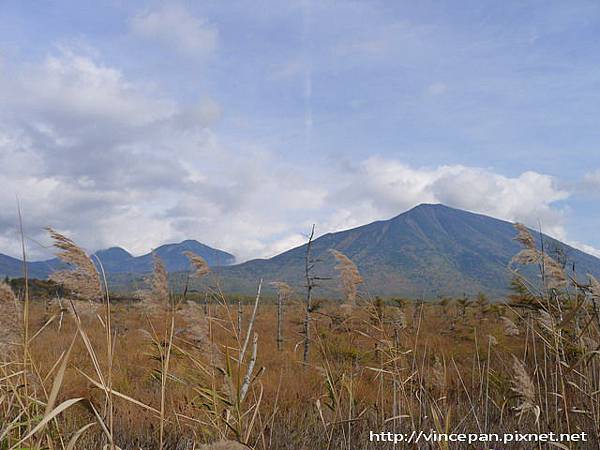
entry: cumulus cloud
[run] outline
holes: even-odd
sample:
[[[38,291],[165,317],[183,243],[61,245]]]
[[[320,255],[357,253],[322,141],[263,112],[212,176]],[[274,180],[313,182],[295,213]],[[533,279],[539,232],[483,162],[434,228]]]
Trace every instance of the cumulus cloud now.
[[[341,227],[356,226],[356,221],[363,222],[391,216],[422,203],[439,203],[511,221],[520,221],[535,227],[541,222],[545,232],[559,238],[565,238],[564,215],[556,203],[567,198],[570,193],[559,188],[555,180],[550,176],[529,171],[512,178],[496,173],[488,169],[458,165],[441,166],[433,168],[415,168],[396,160],[373,157],[363,162],[347,175],[346,187],[334,195],[337,203],[349,205],[335,213],[330,219],[332,226]]]
[[[188,11],[180,4],[163,4],[160,8],[136,15],[131,22],[131,27],[134,34],[145,38],[152,39],[167,45],[186,55],[200,57],[209,54],[216,48],[218,37],[217,29],[202,18],[196,17]]]

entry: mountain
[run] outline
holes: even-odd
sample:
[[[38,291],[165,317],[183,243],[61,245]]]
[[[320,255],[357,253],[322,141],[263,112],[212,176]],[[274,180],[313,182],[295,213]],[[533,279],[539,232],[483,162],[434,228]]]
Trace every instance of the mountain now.
[[[167,244],[159,247],[153,251],[160,256],[169,272],[186,271],[190,269],[189,262],[184,252],[191,251],[203,257],[210,266],[226,266],[235,263],[235,257],[227,252],[209,247],[194,240],[187,240],[177,244]],[[107,275],[128,274],[141,274],[151,272],[153,264],[152,253],[136,257],[120,247],[113,247],[99,251],[94,254],[93,261],[100,261]],[[28,263],[29,276],[33,278],[47,278],[52,272],[66,267],[58,259],[54,258],[48,260]],[[21,277],[23,273],[23,265],[21,260],[0,254],[0,276]]]
[[[7,275],[12,277],[17,276],[13,274],[23,273],[23,266],[21,261],[15,258],[2,254],[0,254],[0,273],[3,277]]]
[[[317,261],[313,274],[334,279],[321,282],[321,293],[326,296],[338,291],[339,283],[334,269],[335,261],[329,250],[336,249],[350,257],[358,267],[365,280],[365,288],[373,295],[399,295],[415,298],[435,298],[441,295],[461,296],[483,292],[496,299],[507,294],[511,276],[507,268],[511,259],[521,248],[513,239],[516,234],[513,223],[436,204],[423,204],[393,218],[339,232],[326,234],[313,241],[312,254]],[[249,293],[256,289],[257,280],[263,278],[265,282],[285,281],[300,289],[304,284],[303,275],[306,244],[268,259],[257,259],[233,266],[217,269],[224,291]],[[561,243],[547,236],[543,236],[545,248],[550,252],[563,249],[570,267],[574,264],[578,274],[600,275],[600,259]]]
[[[58,270],[65,266],[58,259],[54,258],[46,261],[28,262],[27,266],[28,270],[28,276],[32,278],[44,279],[52,272]],[[19,277],[23,277],[23,264],[21,260],[0,253],[0,276]]]
[[[168,244],[158,247],[154,251],[163,261],[168,272],[178,272],[190,270],[190,262],[183,252],[190,251],[204,258],[210,266],[225,266],[233,264],[236,261],[234,256],[226,252],[209,247],[194,240],[186,240],[177,244]],[[112,248],[95,253],[108,273],[132,273],[136,274],[152,272],[153,262],[152,252],[138,257],[134,257],[124,250],[120,248]]]

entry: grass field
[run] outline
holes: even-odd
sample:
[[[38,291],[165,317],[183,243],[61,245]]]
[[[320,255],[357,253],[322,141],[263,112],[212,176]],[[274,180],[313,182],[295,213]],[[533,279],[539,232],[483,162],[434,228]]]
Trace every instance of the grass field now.
[[[292,292],[280,284],[278,303],[258,297],[239,304],[214,288],[199,302],[169,291],[167,274],[157,258],[151,288],[133,301],[110,302],[102,278],[82,250],[58,232],[53,235],[61,257],[75,269],[57,276],[70,294],[61,299],[30,298],[28,291],[14,293],[6,283],[1,283],[0,449],[136,449],[251,448],[260,449],[513,448],[524,449],[569,448],[576,449],[599,448],[600,402],[599,326],[598,305],[600,286],[593,278],[585,286],[567,278],[558,263],[539,251],[521,228],[518,239],[525,247],[514,262],[539,264],[542,282],[537,288],[516,277],[514,297],[503,303],[489,304],[484,297],[425,303],[395,299],[376,299],[360,293],[361,276],[349,260],[336,255],[345,302],[307,300],[305,292]],[[472,433],[587,433],[587,442],[540,443],[516,442],[507,446],[442,442],[413,444],[370,442],[370,432],[410,433],[428,431]],[[201,259],[190,255],[199,279],[209,271]]]

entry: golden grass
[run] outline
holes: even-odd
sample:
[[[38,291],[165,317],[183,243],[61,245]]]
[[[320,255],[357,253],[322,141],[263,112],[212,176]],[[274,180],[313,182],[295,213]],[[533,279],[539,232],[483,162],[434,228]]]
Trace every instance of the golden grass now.
[[[351,319],[350,331],[337,331],[329,318],[320,315],[314,320],[316,346],[319,350],[307,369],[303,369],[301,349],[303,309],[301,305],[288,305],[284,325],[289,334],[282,351],[277,351],[275,318],[276,305],[260,306],[254,327],[260,338],[256,365],[265,368],[262,374],[250,387],[245,407],[251,411],[260,397],[259,413],[246,443],[255,448],[325,448],[330,440],[333,448],[346,448],[349,442],[364,443],[369,429],[400,430],[434,426],[426,412],[433,407],[441,413],[452,411],[452,427],[472,432],[487,410],[490,420],[489,432],[516,429],[536,431],[535,414],[528,414],[543,399],[552,403],[557,368],[553,366],[543,373],[539,370],[553,358],[548,354],[544,360],[543,330],[532,317],[525,327],[531,327],[530,337],[505,336],[502,323],[486,316],[483,321],[476,321],[474,310],[452,331],[437,305],[425,305],[421,327],[416,324],[396,332],[393,322],[380,328],[364,310]],[[122,448],[158,448],[163,364],[157,346],[165,347],[166,342],[150,342],[147,330],[162,327],[169,313],[145,318],[136,304],[112,306],[113,324],[115,332],[112,389],[147,406],[141,407],[119,396],[114,399],[114,442]],[[178,315],[175,321],[175,337],[167,379],[164,413],[164,448],[176,448],[184,440],[198,444],[220,438],[238,438],[228,425],[220,422],[227,396],[223,363],[209,364],[211,358],[204,345],[197,345],[183,318]],[[84,341],[76,340],[70,356],[58,402],[81,397],[88,401],[65,412],[55,420],[65,441],[95,418],[90,403],[99,411],[104,403],[104,391],[87,378],[93,378],[94,368]],[[60,331],[54,326],[47,327],[32,343],[31,356],[45,382],[33,395],[50,389],[56,364],[78,330],[75,320],[68,317]],[[588,397],[578,391],[582,385],[587,392],[596,388],[598,380],[571,373],[570,377],[579,387],[567,386],[570,408],[589,412],[585,414],[572,414],[570,425],[594,433],[598,408],[595,397]],[[208,344],[215,343],[219,356],[235,358],[236,339],[220,325],[228,320],[226,306],[211,304],[212,335]],[[97,318],[89,317],[81,320],[93,348],[100,349],[105,345],[105,333]],[[541,411],[540,424],[551,430],[566,429],[564,410],[556,419],[550,403]],[[104,440],[101,426],[93,425],[80,439],[80,448],[91,449]],[[539,372],[531,377],[512,361],[513,354]],[[595,357],[577,370],[594,371],[598,368]],[[32,318],[40,317],[45,311],[39,303],[32,308]],[[525,339],[536,339],[535,346],[525,349]],[[499,344],[486,348],[488,334]],[[483,391],[487,374],[491,377],[488,392]],[[2,370],[7,375],[18,367],[5,366]],[[250,317],[253,307],[245,306],[244,315]],[[99,366],[106,367],[107,360],[99,355]],[[335,304],[326,304],[324,311],[335,310]],[[0,414],[11,415],[4,404]],[[393,313],[395,308],[387,305],[385,313]],[[341,425],[350,420],[350,431]],[[592,356],[582,351],[579,358]]]

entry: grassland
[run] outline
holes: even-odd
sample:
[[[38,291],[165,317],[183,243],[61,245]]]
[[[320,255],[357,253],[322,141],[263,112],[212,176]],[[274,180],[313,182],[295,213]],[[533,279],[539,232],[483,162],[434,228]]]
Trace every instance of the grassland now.
[[[170,292],[166,271],[157,258],[151,288],[132,301],[111,302],[101,275],[72,241],[56,233],[54,237],[62,257],[74,270],[58,275],[68,295],[59,299],[32,298],[26,290],[15,292],[1,283],[0,449],[228,449],[241,448],[267,449],[484,448],[463,443],[393,444],[369,442],[369,431],[405,432],[422,431],[481,433],[546,433],[587,433],[588,442],[549,444],[516,443],[501,448],[553,448],[594,449],[599,447],[600,402],[599,317],[600,284],[593,278],[585,286],[567,278],[558,263],[542,253],[520,228],[518,238],[524,249],[514,262],[538,264],[542,273],[540,286],[532,286],[515,274],[515,295],[504,303],[489,304],[484,297],[425,303],[394,299],[372,298],[360,290],[361,276],[343,255],[336,255],[345,302],[307,300],[306,292],[292,292],[279,285],[279,304],[260,297],[239,304],[212,287],[201,300]],[[199,280],[209,271],[201,259],[193,261]]]

